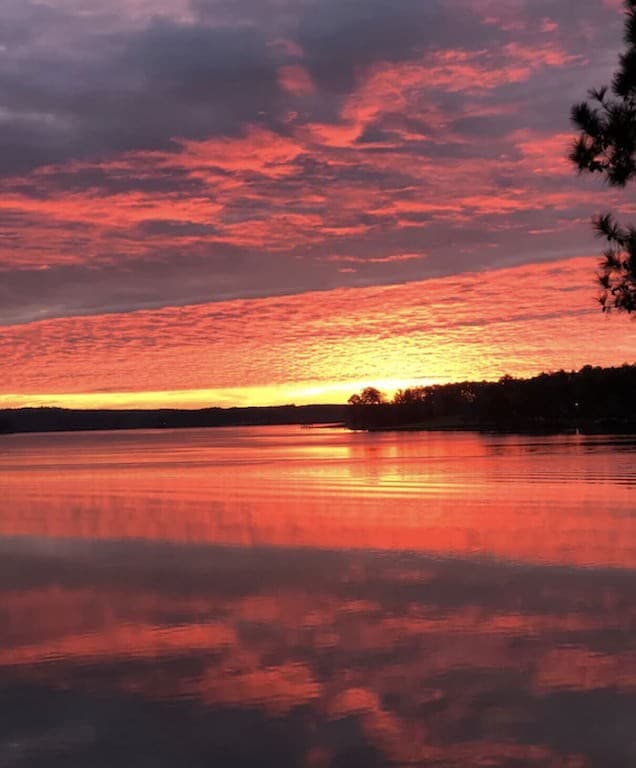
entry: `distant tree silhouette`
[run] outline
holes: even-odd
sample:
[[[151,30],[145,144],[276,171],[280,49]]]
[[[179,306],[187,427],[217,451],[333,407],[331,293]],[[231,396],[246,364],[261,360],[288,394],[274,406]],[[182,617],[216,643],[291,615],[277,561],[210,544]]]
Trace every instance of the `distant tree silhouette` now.
[[[379,405],[385,403],[386,400],[384,394],[376,388],[370,386],[365,388],[364,388],[360,394],[355,394],[350,397],[348,401],[349,404],[354,406],[359,405]]]
[[[572,106],[571,119],[581,132],[570,152],[570,159],[581,172],[600,173],[610,186],[624,187],[636,174],[636,0],[625,0],[626,14],[624,36],[626,50],[620,57],[619,67],[614,76],[611,88],[606,87],[588,91],[589,100]],[[630,313],[636,310],[636,228],[632,226],[622,227],[609,212],[595,218],[594,225],[597,234],[608,241],[608,248],[604,251],[598,278],[602,291],[599,299],[603,311],[617,310]]]
[[[562,370],[538,375],[529,379],[517,379],[507,375],[494,382],[483,381],[463,382],[412,388],[397,391],[392,402],[379,405],[375,396],[362,402],[362,395],[354,395],[349,402],[359,407],[347,408],[346,423],[354,429],[435,428],[492,429],[542,431],[578,430],[588,432],[621,432],[632,433],[636,431],[636,365],[625,365],[615,368],[594,368],[587,365],[578,372]]]
[[[393,404],[406,405],[421,403],[427,396],[427,389],[421,385],[420,387],[416,387],[404,389],[398,389],[395,394],[393,400]]]

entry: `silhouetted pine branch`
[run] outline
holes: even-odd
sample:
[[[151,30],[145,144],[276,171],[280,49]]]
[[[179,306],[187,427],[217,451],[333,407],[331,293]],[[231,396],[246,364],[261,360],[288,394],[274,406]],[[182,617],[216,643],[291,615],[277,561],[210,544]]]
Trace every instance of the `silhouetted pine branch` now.
[[[579,172],[600,173],[610,186],[623,187],[636,176],[636,0],[625,0],[626,13],[624,31],[625,50],[620,56],[618,69],[613,78],[611,90],[606,86],[588,91],[588,101],[575,104],[571,109],[571,120],[580,132],[570,149],[569,158]],[[618,310],[630,313],[636,310],[636,228],[620,226],[610,213],[606,213],[594,218],[594,227],[597,235],[607,240],[612,246],[604,252],[597,277],[602,291],[599,300],[603,311]]]

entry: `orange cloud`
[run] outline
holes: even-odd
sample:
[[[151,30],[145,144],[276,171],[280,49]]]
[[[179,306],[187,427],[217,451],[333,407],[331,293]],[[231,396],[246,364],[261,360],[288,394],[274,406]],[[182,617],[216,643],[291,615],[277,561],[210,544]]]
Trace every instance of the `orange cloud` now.
[[[120,403],[189,405],[240,402],[343,401],[361,384],[378,381],[386,390],[423,380],[431,382],[499,377],[504,374],[529,375],[551,369],[577,369],[586,363],[604,365],[635,361],[636,344],[627,319],[602,316],[595,308],[592,259],[575,259],[396,285],[315,292],[295,296],[225,302],[112,315],[68,318],[3,328],[0,332],[0,350],[5,363],[0,401],[5,406],[54,402],[95,406]]]
[[[0,187],[0,211],[9,219],[5,238],[0,241],[0,261],[6,267],[29,269],[74,265],[95,266],[164,261],[168,252],[176,266],[183,252],[196,253],[203,247],[211,259],[228,247],[255,249],[271,258],[313,247],[341,253],[351,243],[350,258],[362,258],[359,240],[392,231],[396,234],[390,251],[366,263],[388,264],[401,254],[414,251],[407,230],[427,228],[422,214],[459,226],[493,216],[510,217],[530,211],[543,215],[549,206],[564,210],[595,202],[596,196],[578,190],[574,176],[563,190],[546,189],[542,179],[565,178],[567,137],[564,133],[515,129],[499,138],[500,152],[491,154],[492,136],[464,133],[457,122],[495,118],[511,113],[512,105],[485,100],[484,94],[507,84],[527,81],[536,71],[576,66],[578,59],[551,42],[531,46],[517,40],[494,50],[441,49],[405,62],[378,62],[360,77],[356,87],[344,97],[331,121],[300,119],[294,111],[284,132],[248,124],[236,135],[196,139],[173,137],[173,151],[131,151],[100,162],[78,161],[41,168],[20,179],[6,179]],[[283,90],[298,98],[313,96],[316,87],[306,66],[294,62],[277,69]],[[439,92],[463,94],[462,110],[451,112],[439,105]],[[516,177],[515,187],[502,190],[499,180],[507,174]],[[413,215],[409,219],[399,215],[401,210]],[[284,264],[273,269],[285,273]]]

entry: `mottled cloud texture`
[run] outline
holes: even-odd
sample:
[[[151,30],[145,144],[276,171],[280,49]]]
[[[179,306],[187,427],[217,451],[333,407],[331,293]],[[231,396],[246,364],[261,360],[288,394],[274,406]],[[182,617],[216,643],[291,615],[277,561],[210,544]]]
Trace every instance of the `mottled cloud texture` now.
[[[492,270],[544,262],[547,272],[538,273],[497,305],[502,321],[514,324],[510,338],[527,337],[527,349],[515,355],[491,348],[488,370],[535,371],[557,362],[555,350],[536,348],[527,321],[515,310],[527,290],[540,291],[576,265],[548,265],[595,253],[589,215],[600,207],[629,208],[624,197],[577,178],[565,160],[571,132],[567,119],[570,103],[585,96],[586,87],[606,82],[615,66],[621,38],[620,7],[610,0],[5,0],[0,28],[0,342],[4,349],[2,386],[5,394],[272,387],[302,381],[404,378],[402,366],[369,342],[354,310],[372,301],[384,319],[383,339],[399,333],[402,348],[419,360],[412,375],[467,378],[475,367],[455,360],[437,361],[432,372],[426,356],[434,341],[429,323],[418,314],[418,330],[395,331],[392,323],[416,295],[423,313],[441,283],[425,281],[478,272],[490,291],[509,291],[506,274]],[[480,278],[456,278],[476,285],[457,311],[447,311],[442,326],[447,336],[480,322]],[[144,349],[160,350],[166,363],[177,348],[180,370],[138,369],[125,328],[142,333]],[[590,260],[561,310],[594,310]],[[332,299],[315,292],[357,286],[350,310],[338,305],[336,326],[323,310]],[[294,306],[319,316],[314,324],[303,324],[301,342],[286,314]],[[564,364],[590,362],[599,351],[584,339]],[[336,343],[342,371],[323,366],[323,358]],[[634,357],[633,331],[630,350],[608,350],[604,362]],[[183,336],[172,320],[183,315],[198,320]],[[276,347],[283,358],[258,368],[258,360]],[[111,353],[98,355],[100,333],[108,334]],[[263,320],[253,307],[285,307]],[[591,314],[594,333],[607,333],[602,318]],[[531,301],[538,306],[551,301],[549,290]],[[227,312],[237,319],[229,340]],[[224,366],[206,367],[205,360],[224,360]],[[34,338],[40,346],[37,358],[30,357]],[[91,372],[76,377],[76,365]],[[372,288],[397,283],[401,289]]]
[[[341,401],[363,384],[373,382],[389,390],[404,385],[472,378],[496,378],[506,373],[533,374],[544,368],[576,368],[583,360],[604,365],[631,360],[634,354],[633,330],[628,319],[603,316],[594,308],[589,259],[582,258],[548,265],[540,264],[390,286],[341,289],[283,297],[243,300],[97,316],[56,319],[6,328],[0,339],[0,355],[6,366],[0,405],[53,404],[176,405],[220,403]]]

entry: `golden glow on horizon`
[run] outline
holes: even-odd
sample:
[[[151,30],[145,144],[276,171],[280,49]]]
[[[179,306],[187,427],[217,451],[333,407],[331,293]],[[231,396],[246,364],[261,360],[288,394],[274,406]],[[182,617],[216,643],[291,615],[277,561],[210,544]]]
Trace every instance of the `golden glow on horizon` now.
[[[324,383],[318,382],[301,383],[291,386],[240,387],[227,389],[199,389],[175,391],[119,392],[64,394],[0,394],[0,408],[53,407],[86,409],[99,408],[140,408],[178,408],[193,409],[211,407],[238,407],[276,405],[336,404],[345,403],[352,394],[367,386],[375,386],[390,397],[400,388],[426,386],[437,382],[431,379],[379,379],[345,382]]]
[[[0,330],[0,357],[4,364],[0,406],[50,405],[73,407],[188,407],[346,402],[350,395],[371,383],[390,394],[398,387],[466,380],[495,380],[503,375],[528,376],[551,370],[574,370],[586,365],[619,365],[636,361],[636,328],[626,316],[605,316],[596,309],[592,258],[579,258],[393,285],[342,289],[257,299],[246,299],[107,315],[62,318],[6,327]]]

